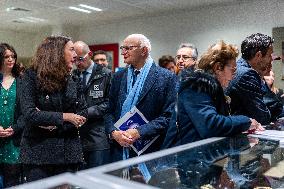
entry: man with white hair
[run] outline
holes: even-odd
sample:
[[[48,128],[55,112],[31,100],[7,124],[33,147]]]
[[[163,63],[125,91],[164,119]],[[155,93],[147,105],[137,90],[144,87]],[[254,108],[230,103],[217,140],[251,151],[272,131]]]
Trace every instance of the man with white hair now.
[[[125,62],[128,66],[124,69],[114,74],[111,86],[109,100],[109,108],[105,117],[106,131],[108,133],[111,140],[111,150],[113,161],[117,161],[123,159],[123,147],[128,149],[137,139],[142,140],[146,140],[154,137],[159,136],[144,153],[147,153],[159,150],[164,138],[174,107],[176,92],[176,76],[171,72],[156,65],[150,55],[151,47],[150,41],[143,34],[132,34],[127,37],[120,48]],[[149,122],[139,126],[134,129],[129,129],[125,131],[118,130],[114,125],[114,123],[131,110],[135,105],[140,112],[141,112]],[[129,149],[129,157],[133,157],[138,155],[130,148]]]

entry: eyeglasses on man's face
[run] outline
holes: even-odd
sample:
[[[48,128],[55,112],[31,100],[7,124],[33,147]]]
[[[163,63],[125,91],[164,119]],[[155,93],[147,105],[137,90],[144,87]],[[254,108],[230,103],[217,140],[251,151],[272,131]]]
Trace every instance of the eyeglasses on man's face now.
[[[83,62],[86,58],[88,56],[88,52],[86,55],[82,56],[78,56],[77,59],[78,62]]]
[[[139,48],[140,46],[131,45],[129,46],[120,46],[120,49],[123,51],[129,51],[134,49],[135,48]]]
[[[195,58],[190,56],[184,55],[178,55],[174,58],[177,60],[181,60],[180,59],[183,61],[189,61],[191,59],[195,60]]]

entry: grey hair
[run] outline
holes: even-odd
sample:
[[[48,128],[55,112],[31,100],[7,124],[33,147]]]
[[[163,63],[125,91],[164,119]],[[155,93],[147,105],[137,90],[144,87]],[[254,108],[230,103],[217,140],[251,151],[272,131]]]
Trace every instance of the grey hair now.
[[[188,43],[181,43],[179,47],[179,49],[184,48],[188,48],[192,49],[192,56],[196,61],[198,57],[198,53],[197,49],[194,44]]]
[[[86,54],[90,52],[89,46],[84,42],[82,41],[78,41],[74,43],[77,44],[80,46],[81,46],[82,50],[83,53]]]
[[[146,47],[148,50],[150,54],[151,50],[151,43],[149,39],[145,36],[142,34],[132,34],[127,37],[128,38],[137,38],[139,40],[141,48],[142,47]]]

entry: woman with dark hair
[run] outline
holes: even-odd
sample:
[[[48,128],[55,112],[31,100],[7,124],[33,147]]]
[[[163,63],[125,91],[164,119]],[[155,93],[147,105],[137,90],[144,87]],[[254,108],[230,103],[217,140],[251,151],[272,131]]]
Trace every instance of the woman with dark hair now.
[[[52,36],[46,38],[39,46],[33,59],[31,68],[26,70],[23,79],[23,86],[21,102],[22,111],[25,118],[25,125],[21,145],[21,151],[20,156],[24,171],[24,177],[28,182],[59,174],[68,171],[74,172],[83,161],[82,149],[80,141],[79,128],[85,123],[87,115],[87,109],[79,79],[70,74],[73,65],[76,61],[77,55],[75,52],[73,43],[70,38],[62,36]]]
[[[224,95],[224,90],[232,79],[236,70],[236,58],[238,54],[237,48],[232,45],[220,41],[220,42],[210,47],[207,52],[203,54],[197,65],[199,69],[188,74],[187,78],[181,83],[178,96],[177,109],[177,113],[174,114],[174,117],[171,121],[164,144],[164,148],[184,144],[211,137],[226,136],[230,136],[241,133],[248,130],[252,131],[257,130],[263,130],[262,126],[255,120],[242,115],[237,115],[231,116],[228,104],[230,98]]]
[[[21,167],[19,161],[19,145],[21,137],[22,129],[22,125],[20,121],[20,116],[19,95],[20,91],[19,66],[16,62],[17,62],[17,54],[14,48],[8,44],[4,43],[0,43],[0,70],[3,76],[0,80],[1,84],[0,97],[0,105],[1,109],[0,114],[0,174],[2,174],[4,179],[4,187],[10,187],[14,185],[20,184]]]

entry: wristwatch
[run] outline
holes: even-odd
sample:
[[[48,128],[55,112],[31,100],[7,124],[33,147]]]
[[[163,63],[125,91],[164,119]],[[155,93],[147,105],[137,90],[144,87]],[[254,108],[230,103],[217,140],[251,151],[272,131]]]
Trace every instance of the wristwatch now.
[[[117,131],[115,130],[114,130],[109,134],[108,135],[109,140],[113,140],[114,139],[112,135],[114,131]]]

